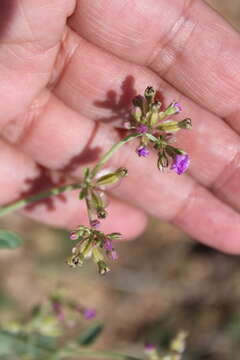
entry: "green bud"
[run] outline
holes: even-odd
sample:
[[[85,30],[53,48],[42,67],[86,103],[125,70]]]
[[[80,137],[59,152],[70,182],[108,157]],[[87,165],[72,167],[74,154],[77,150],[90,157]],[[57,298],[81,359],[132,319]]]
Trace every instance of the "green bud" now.
[[[107,237],[111,239],[112,240],[118,240],[122,238],[122,234],[120,233],[115,232],[117,233],[112,233],[107,235]]]
[[[87,239],[89,240],[86,240],[83,244],[81,248],[81,255],[84,259],[89,254],[92,248],[92,244],[93,246],[91,239]]]
[[[91,191],[91,205],[94,209],[105,208],[105,203],[103,197],[102,198],[101,193],[95,191]]]
[[[102,176],[96,180],[96,186],[109,185],[113,184],[120,180],[122,177],[126,176],[128,172],[126,168],[120,168],[115,171],[116,172],[106,174]]]
[[[186,342],[187,334],[184,330],[177,335],[175,339],[174,338],[170,345],[170,350],[173,352],[178,354],[182,354],[185,350],[186,346]]]
[[[128,175],[128,171],[127,168],[121,167],[117,169],[116,172],[120,177],[124,177]]]
[[[99,260],[101,261],[98,261],[97,266],[98,264],[98,271],[100,275],[104,275],[108,272],[110,271],[110,267],[109,269],[106,264],[103,260]]]
[[[167,168],[169,165],[168,157],[166,155],[165,151],[158,153],[158,159],[157,163],[158,169],[161,171],[165,169],[163,168]]]
[[[155,125],[158,122],[159,118],[159,112],[161,105],[161,103],[159,102],[155,102],[152,106],[150,113],[148,117],[149,120],[148,121],[150,125],[151,126]]]
[[[84,257],[80,254],[79,254],[71,256],[67,260],[67,264],[72,267],[75,268],[78,266],[82,266],[83,264]]]
[[[150,87],[150,86],[146,88],[144,94],[145,97],[148,103],[150,104],[154,102],[154,100],[156,92],[153,88],[154,87]]]
[[[132,101],[133,105],[140,108],[141,109],[143,108],[143,104],[145,99],[144,98],[142,95],[137,95],[139,96],[135,96]]]
[[[142,111],[140,107],[136,106],[135,106],[132,111],[132,113],[131,113],[134,119],[138,122],[142,121],[141,120],[142,115]]]
[[[176,103],[177,102],[172,102],[165,111],[164,114],[165,112],[165,116],[169,116],[177,114],[182,110],[180,104]]]
[[[97,217],[100,219],[105,219],[107,215],[107,211],[103,208],[98,208],[97,211]]]
[[[168,132],[175,132],[180,130],[179,123],[178,121],[172,121],[168,120],[166,121],[161,123],[157,128],[158,130]]]
[[[184,129],[191,129],[192,127],[192,123],[190,118],[187,118],[183,120],[178,122],[178,124],[179,128]]]
[[[100,263],[99,262],[104,260],[104,258],[102,254],[97,247],[94,247],[93,250],[93,258],[96,264]]]
[[[90,229],[86,226],[80,225],[77,230],[78,231],[74,231],[78,234],[79,237],[88,237],[91,233],[91,229]]]

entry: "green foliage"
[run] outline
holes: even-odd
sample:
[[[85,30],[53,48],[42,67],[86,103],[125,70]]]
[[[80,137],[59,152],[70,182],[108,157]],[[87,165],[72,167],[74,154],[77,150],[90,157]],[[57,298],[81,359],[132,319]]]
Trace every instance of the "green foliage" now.
[[[6,358],[10,359],[10,357],[20,359],[18,358],[24,359],[24,357],[28,357],[29,359],[44,360],[49,353],[56,350],[56,346],[55,339],[50,337],[43,336],[38,334],[30,335],[25,333],[19,332],[9,332],[4,330],[0,330],[0,358],[1,360]]]
[[[97,339],[102,332],[104,327],[104,325],[100,323],[98,323],[91,326],[77,338],[75,339],[76,343],[82,346],[88,346],[93,344]]]
[[[0,231],[0,248],[9,249],[14,249],[18,247],[22,244],[22,240],[20,236],[12,232],[2,229]]]

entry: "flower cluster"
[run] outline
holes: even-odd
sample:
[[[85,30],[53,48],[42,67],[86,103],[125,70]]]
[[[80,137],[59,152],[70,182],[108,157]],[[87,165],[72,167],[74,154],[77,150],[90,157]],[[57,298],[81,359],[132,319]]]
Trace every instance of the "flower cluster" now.
[[[65,322],[66,318],[66,314],[68,314],[69,310],[73,313],[77,313],[82,315],[86,320],[90,320],[96,317],[96,313],[97,314],[95,309],[86,307],[79,303],[68,299],[58,294],[54,294],[49,299],[51,304],[52,310],[57,319],[61,322]]]
[[[147,157],[150,153],[150,149],[152,148],[157,152],[158,156],[157,165],[160,171],[169,167],[179,175],[183,173],[188,169],[190,162],[189,156],[182,150],[170,144],[173,138],[174,133],[182,129],[188,129],[192,128],[191,119],[187,118],[179,121],[172,120],[171,117],[181,112],[182,108],[180,104],[176,102],[172,102],[163,112],[161,102],[157,100],[156,91],[151,87],[147,87],[143,96],[139,95],[133,99],[133,108],[130,121],[124,125],[125,127],[134,132],[140,134],[140,143],[136,151],[139,157]]]
[[[97,265],[99,274],[103,275],[110,271],[110,270],[105,261],[105,256],[113,260],[117,260],[118,256],[116,251],[113,245],[113,241],[121,239],[121,234],[119,233],[104,234],[104,233],[93,228],[81,225],[75,230],[71,233],[70,238],[73,240],[78,240],[77,244],[76,244],[72,250],[72,256],[68,260],[68,264],[73,267],[82,266],[86,258],[92,258]]]
[[[88,167],[84,171],[84,176],[79,197],[81,199],[85,199],[86,201],[90,223],[91,228],[98,228],[100,224],[100,219],[105,219],[107,215],[107,209],[106,211],[107,203],[105,191],[108,186],[115,184],[120,181],[123,177],[127,176],[127,168],[119,168],[115,171],[109,171],[105,170],[101,171],[94,176]],[[71,239],[74,240],[74,238]]]
[[[170,343],[169,350],[166,354],[162,354],[158,351],[157,347],[152,344],[147,344],[145,347],[145,352],[149,360],[181,360],[183,356],[186,347],[186,343],[187,333],[184,331],[180,331],[177,335]]]
[[[81,199],[85,199],[89,218],[89,227],[87,226],[81,225],[70,234],[70,239],[78,243],[72,248],[72,255],[68,259],[68,264],[73,267],[78,267],[83,265],[85,259],[92,258],[98,267],[98,272],[102,275],[110,271],[110,270],[105,261],[105,255],[112,260],[117,260],[117,253],[113,246],[113,241],[121,238],[121,234],[117,233],[105,234],[98,230],[102,219],[105,219],[107,215],[107,204],[105,190],[110,185],[114,185],[127,175],[127,168],[119,168],[115,171],[102,170],[96,173],[88,168],[84,170],[84,176],[79,197]]]
[[[190,161],[188,155],[182,150],[172,145],[173,133],[179,130],[191,128],[191,120],[188,118],[178,121],[173,120],[169,118],[182,111],[181,105],[173,101],[163,112],[161,102],[157,100],[156,91],[151,87],[147,87],[143,96],[139,95],[133,99],[133,108],[130,121],[124,125],[131,132],[130,135],[123,139],[112,147],[107,153],[103,155],[93,169],[88,168],[84,169],[83,180],[79,187],[80,191],[79,198],[85,201],[87,208],[89,222],[89,226],[81,225],[71,233],[70,238],[78,243],[72,248],[72,256],[69,257],[68,264],[73,267],[82,266],[86,258],[92,258],[97,265],[99,274],[105,274],[110,271],[105,261],[105,256],[113,260],[117,260],[117,253],[113,246],[113,241],[117,240],[121,237],[120,233],[105,234],[98,229],[101,224],[101,220],[106,218],[108,214],[106,208],[107,207],[106,194],[107,187],[117,183],[129,173],[126,168],[121,167],[114,171],[110,171],[102,168],[116,150],[129,141],[139,139],[139,145],[136,150],[139,157],[147,157],[152,149],[156,151],[158,155],[157,165],[160,171],[169,167],[179,175],[184,173],[188,169]]]

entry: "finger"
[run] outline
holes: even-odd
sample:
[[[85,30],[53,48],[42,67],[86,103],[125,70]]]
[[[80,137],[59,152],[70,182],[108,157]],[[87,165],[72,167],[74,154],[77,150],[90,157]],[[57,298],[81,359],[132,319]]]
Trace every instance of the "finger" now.
[[[31,104],[34,98],[48,82],[63,36],[67,17],[70,16],[74,8],[75,0],[53,0],[50,2],[47,0],[14,0],[10,1],[6,0],[0,0],[0,15],[8,13],[8,17],[3,16],[1,23],[2,30],[1,34],[0,59],[0,94],[1,92],[0,105],[1,110],[0,119],[0,127],[5,124],[14,117],[25,110],[25,108]]]
[[[53,174],[48,170],[38,166],[28,157],[11,146],[0,140],[0,170],[1,174],[0,181],[0,186],[1,190],[0,197],[0,204],[2,205],[15,201],[16,199],[28,196],[33,193],[45,190],[56,185],[55,181],[58,179],[57,174]],[[88,221],[84,202],[78,200],[78,194],[76,192],[67,193],[61,196],[49,198],[29,206],[22,212],[27,216],[39,221],[52,225],[64,228],[72,229],[81,223],[87,225]],[[102,222],[101,229],[107,232],[121,232],[124,238],[133,238],[139,235],[144,229],[146,225],[146,217],[143,212],[118,200],[111,197],[108,211],[111,215]],[[127,216],[122,216],[122,214],[127,214]]]
[[[240,127],[238,119],[239,110],[240,82],[239,78],[240,64],[238,57],[240,48],[239,34],[234,30],[213,10],[208,7],[203,1],[186,0],[162,1],[151,0],[147,2],[143,0],[135,2],[118,1],[108,2],[102,0],[96,1],[79,0],[76,11],[71,21],[72,28],[89,41],[129,61],[148,66],[174,86],[201,105],[207,108],[219,116],[227,118],[232,127],[240,132]]]
[[[23,213],[29,217],[38,221],[61,228],[72,230],[81,224],[88,226],[89,224],[85,202],[79,200],[79,192],[73,191],[64,194],[62,200],[57,200],[59,199],[52,200],[52,211],[48,207],[48,202],[42,203],[30,208],[30,210],[24,210]],[[109,198],[109,205],[107,209],[109,215],[102,221],[99,230],[105,232],[105,233],[118,232],[122,234],[123,240],[136,238],[138,236],[144,231],[147,223],[147,219],[144,212],[119,200],[111,196]]]
[[[223,199],[240,212],[240,189],[238,185],[240,180],[239,161],[240,146],[239,137],[220,118],[205,110],[181,94],[151,71],[144,68],[118,59],[83,40],[79,39],[73,34],[74,39],[70,42],[78,41],[79,45],[55,90],[55,94],[69,106],[82,115],[88,116],[95,120],[112,124],[112,120],[123,120],[129,112],[132,97],[139,93],[143,93],[144,89],[150,85],[158,89],[164,97],[164,104],[168,104],[174,99],[181,103],[185,110],[180,116],[192,117],[193,128],[190,132],[183,131],[178,134],[178,145],[187,151],[192,159],[190,170],[191,175],[201,184],[210,188],[217,193],[219,197]],[[81,118],[84,122],[86,127],[88,123]]]
[[[174,174],[159,174],[152,162],[144,162],[134,154],[134,147],[126,145],[119,154],[112,158],[110,166],[118,167],[127,165],[130,173],[128,181],[123,182],[121,198],[138,205],[159,217],[169,220],[175,219],[180,226],[202,242],[226,251],[235,253],[240,251],[240,245],[238,240],[240,235],[240,215],[222,203],[207,191],[200,187],[198,188],[195,181],[187,176],[180,177]],[[93,124],[95,122],[85,119],[81,119],[80,115],[65,106],[53,97],[42,115],[41,121],[37,121],[21,142],[20,147],[38,157],[48,167],[63,169],[70,166],[65,162],[69,154],[74,155],[73,159],[68,162],[74,161],[76,166],[74,173],[81,175],[80,167],[83,163],[82,152],[87,140],[86,135],[88,131],[84,132],[84,127],[89,127],[89,122]],[[90,135],[90,149],[101,145],[103,151],[109,148],[115,141],[116,136],[111,127],[101,124],[94,136]],[[206,210],[202,215],[201,223],[196,215],[199,202],[205,206],[210,204],[211,214],[215,214],[216,219],[224,220],[217,224],[212,221],[209,227],[209,218]],[[191,204],[191,210],[186,222],[182,223],[182,209],[186,208],[189,200]],[[71,120],[71,126],[67,125],[65,119]],[[58,151],[54,151],[52,156],[50,151],[56,147]],[[56,129],[55,133],[51,133],[52,128]],[[225,239],[227,233],[229,241]],[[47,140],[48,129],[50,133]],[[196,201],[191,200],[196,197]],[[65,142],[63,135],[65,133]],[[77,136],[73,137],[76,132]]]

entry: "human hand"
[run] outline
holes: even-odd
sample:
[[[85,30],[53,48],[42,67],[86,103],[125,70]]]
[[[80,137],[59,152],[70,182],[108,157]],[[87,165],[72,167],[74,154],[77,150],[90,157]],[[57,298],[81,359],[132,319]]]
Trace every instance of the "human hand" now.
[[[78,0],[24,0],[14,1],[2,0],[0,7],[1,20],[0,39],[0,75],[1,172],[0,185],[2,190],[0,201],[4,204],[15,199],[26,190],[27,183],[32,179],[36,191],[46,177],[36,164],[41,164],[56,177],[56,172],[75,177],[81,176],[81,167],[94,161],[119,138],[111,123],[106,123],[106,119],[112,119],[114,110],[121,117],[121,111],[134,94],[132,85],[139,94],[150,84],[164,94],[164,103],[168,104],[174,99],[181,103],[187,116],[192,118],[193,128],[191,132],[179,134],[178,139],[182,148],[188,151],[192,159],[189,174],[180,176],[174,173],[162,174],[157,171],[154,160],[138,158],[130,145],[123,148],[120,156],[114,156],[111,166],[128,166],[130,176],[116,189],[112,189],[111,216],[104,221],[108,231],[120,231],[127,237],[133,237],[144,228],[146,220],[143,211],[172,222],[197,239],[209,245],[230,253],[240,253],[239,133],[240,129],[238,122],[239,115],[240,81],[238,76],[240,65],[238,57],[240,48],[239,35],[216,14],[201,1],[165,0],[134,1]],[[41,204],[28,213],[32,217],[60,226],[73,227],[85,219],[85,211],[73,192],[67,195],[67,201],[56,200],[51,211]],[[124,90],[123,103],[113,106],[115,93],[108,90],[114,90],[117,94]],[[127,80],[131,79],[131,88]]]

